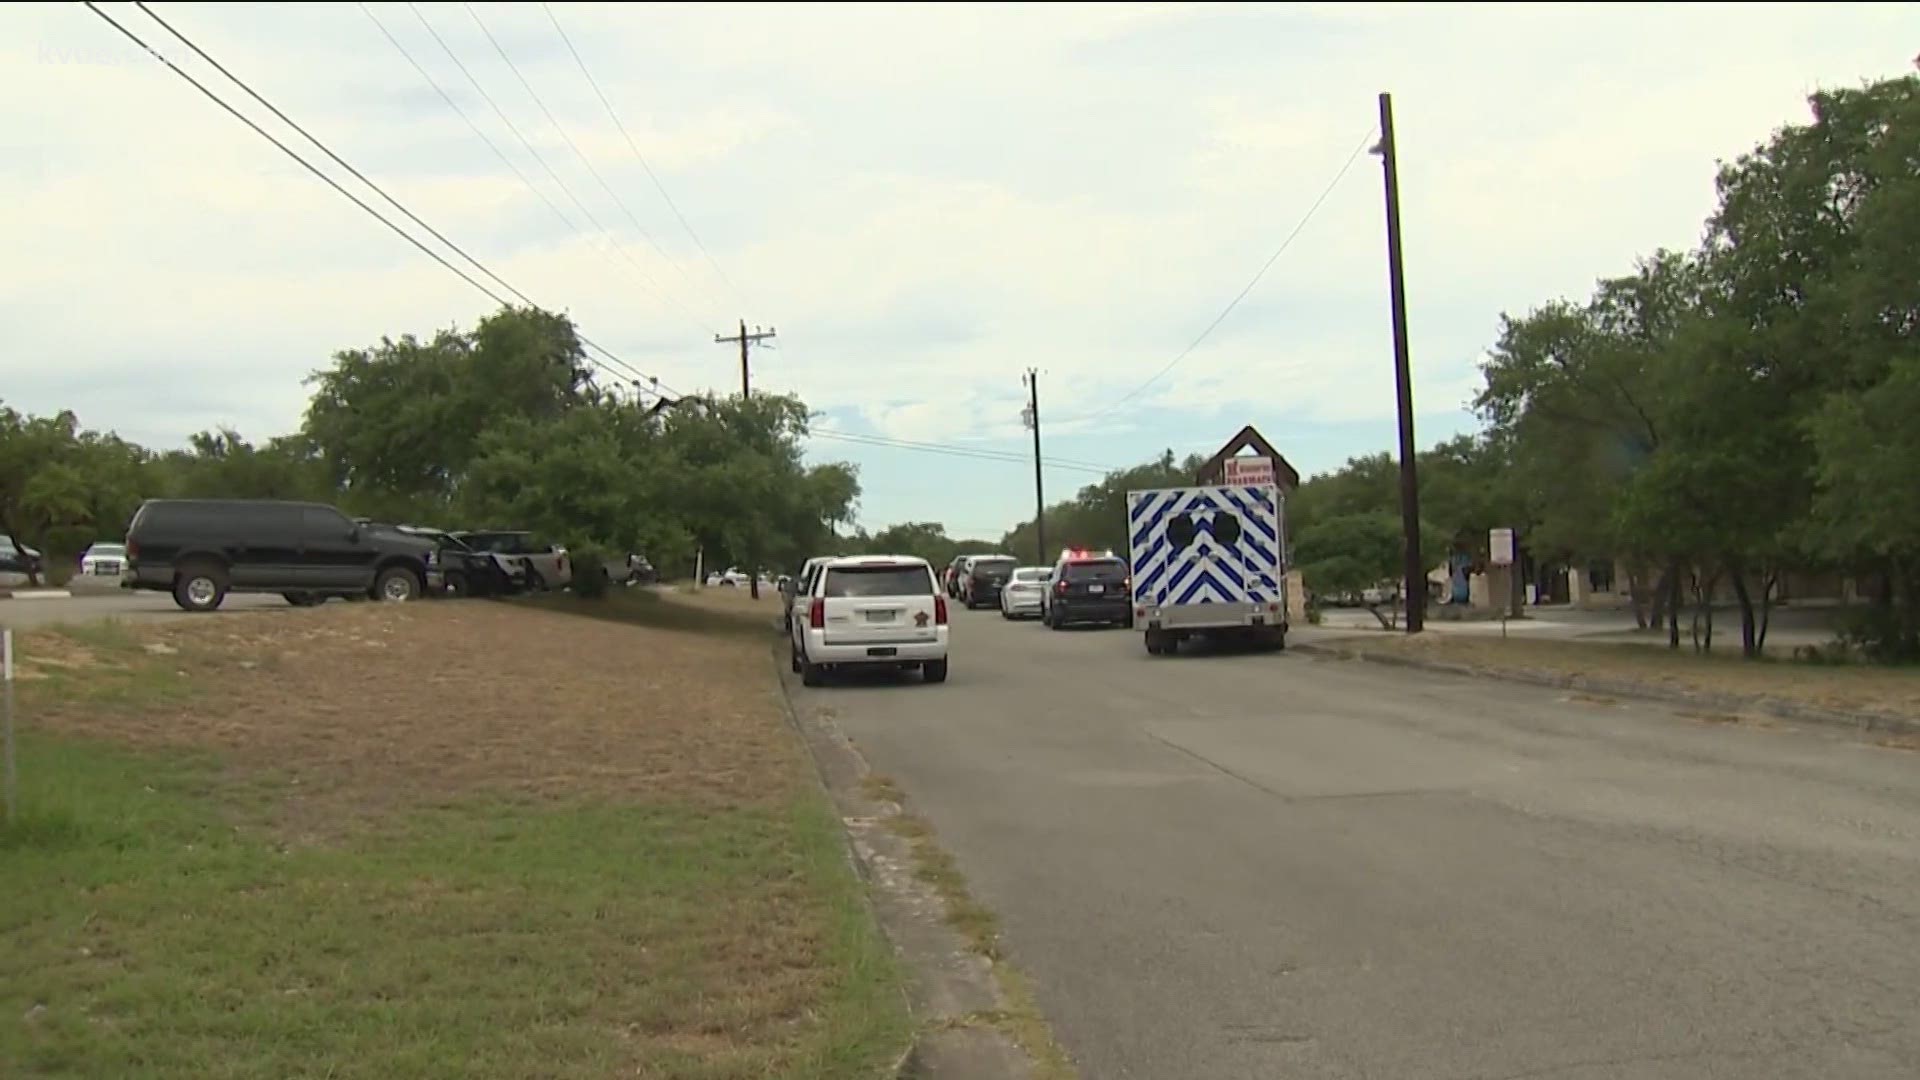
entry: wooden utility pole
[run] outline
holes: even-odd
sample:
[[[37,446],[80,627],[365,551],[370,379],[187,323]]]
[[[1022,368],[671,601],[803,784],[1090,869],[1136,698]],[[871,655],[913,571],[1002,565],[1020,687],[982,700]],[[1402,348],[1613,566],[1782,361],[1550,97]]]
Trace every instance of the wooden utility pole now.
[[[739,332],[735,335],[716,335],[715,343],[738,343],[740,352],[741,377],[742,395],[744,399],[750,396],[750,365],[749,352],[751,344],[774,338],[776,334],[774,328],[769,327],[763,331],[757,325],[753,333],[748,332],[746,324],[743,319],[739,324]]]
[[[1405,553],[1403,591],[1407,634],[1422,632],[1426,602],[1426,576],[1421,552],[1418,485],[1402,247],[1397,160],[1390,93],[1379,94],[1380,143],[1374,149],[1382,158],[1384,173],[1387,235],[1398,416],[1401,495]]]
[[[1023,419],[1033,432],[1034,476],[1036,507],[1036,538],[1038,557],[1036,565],[1052,565],[1048,558],[1044,520],[1044,501],[1042,471],[1040,427],[1037,394],[1038,371],[1030,368],[1023,377],[1030,394],[1029,404],[1023,415]]]

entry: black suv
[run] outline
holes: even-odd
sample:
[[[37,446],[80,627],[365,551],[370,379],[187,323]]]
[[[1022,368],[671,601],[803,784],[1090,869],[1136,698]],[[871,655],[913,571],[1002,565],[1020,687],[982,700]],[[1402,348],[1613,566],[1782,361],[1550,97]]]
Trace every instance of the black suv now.
[[[124,588],[170,592],[181,607],[192,612],[218,609],[228,592],[278,593],[297,606],[316,604],[329,597],[361,595],[393,601],[411,600],[440,587],[437,546],[429,539],[355,521],[326,504],[256,500],[148,500],[136,511],[127,533],[127,560],[121,583]]]
[[[1072,623],[1098,622],[1133,627],[1130,571],[1123,560],[1113,557],[1082,557],[1068,556],[1056,563],[1043,604],[1043,621],[1049,628],[1058,629]]]
[[[1010,556],[977,556],[967,560],[960,586],[961,598],[969,609],[998,605],[1003,590],[1017,565],[1017,560]]]

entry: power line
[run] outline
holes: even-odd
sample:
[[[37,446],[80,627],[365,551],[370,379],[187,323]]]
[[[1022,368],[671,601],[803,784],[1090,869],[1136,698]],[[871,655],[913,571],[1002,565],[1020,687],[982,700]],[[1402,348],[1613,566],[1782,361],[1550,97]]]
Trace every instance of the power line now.
[[[394,223],[243,114],[98,7],[92,0],[85,0],[85,6],[138,46],[223,109],[299,164],[405,240],[502,306],[512,306],[507,301]]]
[[[1327,185],[1292,230],[1240,291],[1198,336],[1147,380],[1105,407],[1094,412],[1061,419],[1055,423],[1066,423],[1092,419],[1108,414],[1144,392],[1182,362],[1221,325],[1237,306],[1252,290],[1304,229],[1373,139],[1374,133],[1371,127]]]
[[[807,435],[842,442],[894,449],[901,449],[950,457],[1006,464],[1026,464],[1030,459],[1022,455],[960,446],[917,442],[874,436],[810,429]],[[1104,467],[1047,459],[1042,464],[1048,468],[1105,475],[1119,470]]]
[[[150,9],[143,0],[136,0],[135,6],[208,64],[307,140],[416,224],[502,287],[528,305],[537,308],[541,306],[493,272],[473,256],[423,220],[316,137],[253,89],[250,85],[221,64],[164,19]]]
[[[988,447],[977,447],[958,444],[928,442],[865,434],[844,432],[814,427],[809,429],[810,433],[821,434],[829,437],[840,436],[859,438],[877,439],[906,448],[924,448],[938,450],[956,450],[968,452],[995,455],[1007,460],[1025,462],[1031,458],[1023,452],[1000,450]],[[1046,462],[1056,464],[1106,472],[1121,471],[1111,466],[1079,459],[1059,457],[1047,457]]]
[[[544,1],[541,6],[636,159],[663,200],[673,213],[683,229],[722,281],[743,305],[751,306],[741,291],[730,278],[690,224],[657,175],[631,135],[550,6]]]
[[[91,0],[86,0],[85,6],[148,54],[228,113],[403,239],[502,307],[512,307],[509,302],[375,209],[277,138],[163,55],[139,36],[103,11]],[[423,222],[418,222],[511,293],[538,309],[536,304]],[[141,4],[137,4],[143,12],[167,29],[235,83],[252,94],[251,89]],[[647,378],[618,357],[579,333],[574,332],[583,345],[596,351],[642,378]],[[322,149],[326,149],[320,142],[274,108],[275,113]],[[377,191],[378,187],[342,161],[342,165]],[[265,100],[254,94],[255,99],[273,109]],[[588,356],[589,362],[605,367]]]
[[[656,253],[692,284],[692,278],[673,256],[660,245],[619,195],[606,181],[587,155],[580,149],[494,35],[471,3],[462,3],[463,7],[535,104],[592,177],[621,210],[636,230]]]
[[[528,153],[573,204],[602,235],[638,276],[643,285],[691,319],[706,333],[708,324],[660,285],[638,262],[578,197],[507,115],[413,2],[409,2],[407,7],[444,53]],[[576,231],[585,232],[568,220],[568,225]]]

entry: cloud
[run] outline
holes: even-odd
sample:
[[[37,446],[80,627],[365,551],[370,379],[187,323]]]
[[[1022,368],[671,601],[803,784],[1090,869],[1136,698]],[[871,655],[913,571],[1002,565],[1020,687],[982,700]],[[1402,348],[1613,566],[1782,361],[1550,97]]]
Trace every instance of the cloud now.
[[[741,319],[780,328],[775,347],[754,354],[755,386],[799,393],[843,430],[1020,451],[1021,371],[1039,369],[1051,454],[1124,464],[1173,444],[1214,444],[1249,420],[1273,425],[1301,467],[1391,445],[1393,404],[1378,159],[1363,154],[1248,298],[1166,377],[1104,414],[1189,345],[1281,243],[1374,123],[1378,90],[1394,92],[1401,151],[1415,387],[1427,435],[1458,424],[1498,316],[1585,289],[1655,247],[1689,245],[1713,202],[1713,167],[1803,114],[1807,90],[1910,70],[1909,20],[1898,6],[1661,7],[1245,5],[556,5],[563,26],[706,250],[683,230],[537,5],[483,5],[486,23],[601,180],[595,179],[461,9],[436,4],[421,9],[544,160],[531,156],[401,4],[370,8],[527,179],[518,177],[350,5],[242,6],[180,3],[161,13],[498,274],[675,390],[734,387],[738,355],[712,339]],[[368,219],[77,5],[13,5],[0,11],[0,260],[0,346],[8,405],[39,411],[75,406],[87,422],[165,445],[219,422],[262,436],[298,424],[305,375],[341,348],[478,319],[493,303]],[[1030,504],[1016,468],[839,443],[873,487],[864,512],[996,520]],[[110,11],[265,124],[271,120],[129,6]]]

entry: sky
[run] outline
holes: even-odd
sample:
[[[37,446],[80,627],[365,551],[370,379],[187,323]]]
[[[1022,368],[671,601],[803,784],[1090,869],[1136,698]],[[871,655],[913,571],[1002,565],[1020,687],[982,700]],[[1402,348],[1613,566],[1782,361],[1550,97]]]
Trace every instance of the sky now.
[[[486,267],[662,386],[681,392],[738,388],[738,351],[713,341],[743,320],[778,332],[753,358],[754,389],[797,394],[820,414],[808,458],[860,466],[862,524],[941,520],[954,535],[993,537],[1033,512],[1023,372],[1037,369],[1048,501],[1166,449],[1209,452],[1250,423],[1305,476],[1396,445],[1394,387],[1377,98],[1394,96],[1417,436],[1423,446],[1476,427],[1468,404],[1500,320],[1630,270],[1637,255],[1694,244],[1713,205],[1715,169],[1806,114],[1807,93],[1912,71],[1920,21],[1908,5],[555,5],[525,4],[154,4],[150,8]],[[328,188],[79,4],[7,4],[0,24],[0,401],[32,414],[74,409],[83,424],[161,448],[222,424],[260,440],[298,427],[311,375],[337,350],[474,322],[497,305]],[[373,204],[388,208],[129,3],[101,9]],[[1272,267],[1202,339],[1270,257]]]

